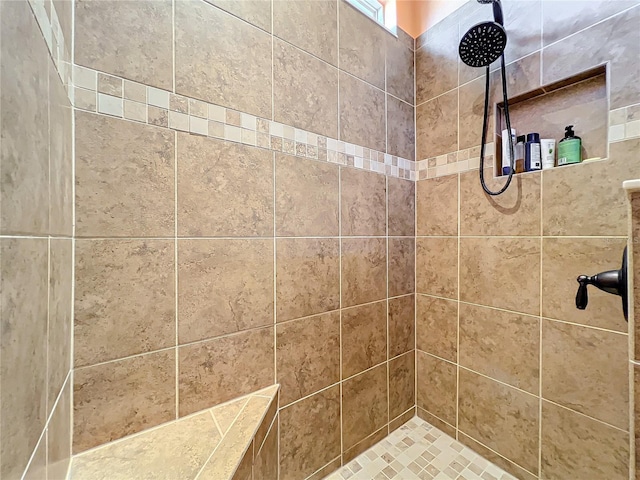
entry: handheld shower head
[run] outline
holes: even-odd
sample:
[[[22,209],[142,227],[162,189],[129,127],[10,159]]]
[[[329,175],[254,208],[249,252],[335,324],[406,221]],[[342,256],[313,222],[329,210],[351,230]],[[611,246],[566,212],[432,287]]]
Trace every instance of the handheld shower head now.
[[[459,54],[462,61],[466,64],[472,67],[484,67],[489,65],[499,58],[503,53],[506,47],[507,40],[507,36],[503,27],[495,22],[489,21],[477,24],[467,31],[460,41],[459,48]]]
[[[500,0],[476,0],[481,4],[493,4],[494,21],[500,24],[500,25],[504,25],[502,9]]]

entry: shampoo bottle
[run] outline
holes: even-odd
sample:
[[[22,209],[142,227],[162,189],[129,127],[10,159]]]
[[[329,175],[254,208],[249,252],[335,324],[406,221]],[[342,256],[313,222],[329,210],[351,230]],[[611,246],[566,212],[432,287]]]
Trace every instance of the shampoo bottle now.
[[[558,166],[572,164],[581,162],[581,138],[575,135],[573,128],[573,124],[565,127],[565,136],[558,144]]]
[[[525,151],[525,171],[532,171],[539,170],[542,168],[541,159],[541,150],[540,137],[539,133],[529,133],[526,138]]]

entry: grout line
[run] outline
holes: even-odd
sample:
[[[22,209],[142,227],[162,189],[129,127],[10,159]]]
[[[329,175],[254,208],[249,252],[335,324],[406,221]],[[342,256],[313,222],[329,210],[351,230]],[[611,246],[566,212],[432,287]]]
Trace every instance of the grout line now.
[[[386,272],[385,270],[386,279],[385,283],[386,289],[386,341],[385,345],[386,349],[387,375],[386,373],[387,405],[387,435],[389,434],[390,410],[390,391],[391,387],[390,382],[390,348],[389,323],[389,264],[390,260],[389,251],[389,191],[390,189],[388,177],[385,177],[385,213],[386,251]],[[386,69],[385,71],[385,83],[386,81]],[[385,70],[386,68],[386,61],[385,63]]]
[[[456,422],[455,427],[456,441],[459,436],[459,422],[460,376],[460,297],[461,257],[461,239],[460,235],[461,229],[461,181],[460,174],[458,174],[456,186],[457,190],[457,265],[456,320],[456,406]],[[458,128],[459,126],[459,113],[458,115]],[[458,129],[458,142],[459,140],[459,127]],[[458,102],[459,100],[459,88],[458,90]]]
[[[541,173],[540,186],[540,208],[539,231],[541,235],[540,240],[539,278],[539,313],[538,326],[539,330],[538,367],[539,367],[538,374],[538,475],[542,475],[542,399],[543,395],[542,391],[543,373],[543,333],[542,329],[543,325],[543,283],[544,251],[544,238],[542,237],[544,221],[543,209],[544,207],[543,197],[544,173]]]
[[[178,236],[178,134],[174,131],[174,293],[175,297],[174,302],[175,344],[175,419],[179,418],[179,403],[180,399],[179,392],[179,304],[179,269]],[[175,0],[172,3],[175,11]]]

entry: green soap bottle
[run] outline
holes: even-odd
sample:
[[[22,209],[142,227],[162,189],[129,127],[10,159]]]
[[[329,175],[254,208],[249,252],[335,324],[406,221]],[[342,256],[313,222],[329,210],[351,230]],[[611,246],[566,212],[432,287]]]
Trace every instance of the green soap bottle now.
[[[565,136],[558,144],[558,150],[557,154],[558,162],[558,166],[579,163],[581,162],[581,138],[575,135],[573,128],[573,124],[565,127]]]

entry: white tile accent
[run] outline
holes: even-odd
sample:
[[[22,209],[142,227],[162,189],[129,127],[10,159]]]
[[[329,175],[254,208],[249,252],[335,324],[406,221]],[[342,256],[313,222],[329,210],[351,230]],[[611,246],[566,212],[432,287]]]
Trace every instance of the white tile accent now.
[[[620,124],[618,125],[610,126],[609,129],[609,140],[610,142],[623,140],[625,137],[625,126],[624,124]]]
[[[255,132],[256,128],[256,117],[252,115],[244,113],[241,113],[241,127],[245,129],[254,130]]]
[[[147,87],[147,96],[149,104],[155,106],[167,109],[169,108],[169,92],[158,89],[154,87]]]
[[[194,116],[189,116],[189,132],[193,133],[206,136],[208,133],[208,120],[206,119]]]
[[[98,93],[98,112],[101,113],[114,116],[121,117],[123,116],[123,102],[122,98],[117,97],[109,95]]]
[[[242,142],[242,133],[241,128],[231,125],[226,124],[224,128],[224,136],[225,140],[237,142]]]
[[[169,111],[169,116],[168,120],[169,128],[176,129],[176,130],[188,132],[189,130],[189,115],[179,112]]]
[[[224,123],[226,118],[226,108],[219,106],[210,104],[208,108],[208,118],[217,122]]]
[[[80,66],[75,65],[73,71],[73,80],[74,86],[83,88],[91,90],[97,90],[97,72]]]
[[[640,136],[640,120],[637,120],[626,123],[625,134],[625,138],[627,139],[636,137]]]

